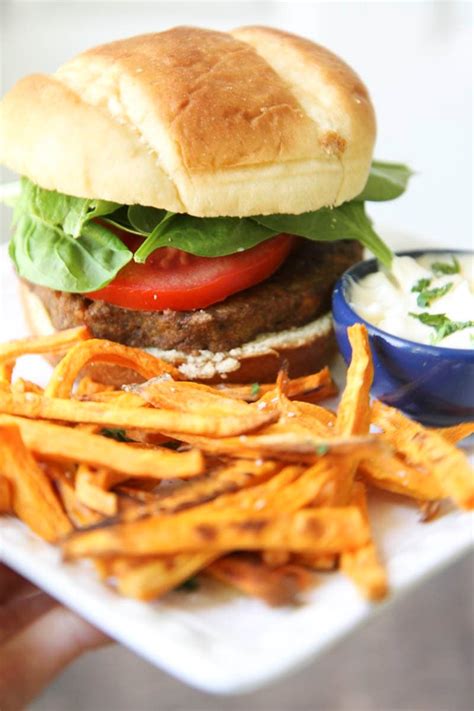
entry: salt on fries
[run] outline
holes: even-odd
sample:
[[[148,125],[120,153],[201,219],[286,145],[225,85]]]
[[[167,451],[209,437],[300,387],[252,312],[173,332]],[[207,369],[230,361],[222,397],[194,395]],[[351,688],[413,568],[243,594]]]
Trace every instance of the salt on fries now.
[[[0,346],[0,514],[16,516],[47,541],[60,543],[66,559],[90,558],[99,576],[122,594],[147,601],[163,595],[202,573],[273,605],[293,603],[313,583],[313,571],[340,569],[369,600],[384,598],[389,585],[371,533],[366,489],[381,489],[422,502],[424,514],[432,515],[441,499],[449,496],[460,508],[474,508],[474,478],[463,452],[454,445],[473,432],[472,422],[441,430],[428,430],[389,407],[369,400],[373,368],[367,333],[361,324],[348,329],[353,354],[344,391],[336,414],[318,403],[336,391],[328,369],[291,381],[283,370],[274,385],[208,385],[186,382],[174,367],[140,350],[91,337],[86,328],[73,329],[42,338],[25,339]],[[13,379],[16,360],[25,354],[64,354],[45,389],[24,379]],[[82,374],[84,366],[108,362],[136,371],[139,383],[119,391]]]

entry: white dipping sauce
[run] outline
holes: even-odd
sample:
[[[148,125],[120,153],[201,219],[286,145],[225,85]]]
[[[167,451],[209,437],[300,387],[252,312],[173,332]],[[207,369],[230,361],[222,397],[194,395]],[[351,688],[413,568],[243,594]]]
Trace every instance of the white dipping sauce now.
[[[352,284],[351,307],[368,322],[393,335],[424,344],[463,349],[474,348],[474,255],[432,254],[428,253],[416,259],[406,256],[394,258],[389,272],[384,268]],[[426,321],[435,314],[438,318],[430,319],[436,326],[427,325],[411,314],[427,314],[421,317]]]

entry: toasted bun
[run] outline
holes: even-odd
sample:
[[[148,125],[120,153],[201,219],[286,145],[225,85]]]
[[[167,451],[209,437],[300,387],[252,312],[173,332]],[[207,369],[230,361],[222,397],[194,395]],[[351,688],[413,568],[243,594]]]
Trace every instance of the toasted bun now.
[[[316,372],[328,363],[336,348],[330,316],[328,314],[300,329],[291,329],[278,334],[273,347],[264,346],[260,347],[258,341],[246,344],[239,349],[239,357],[235,353],[232,358],[231,371],[221,367],[223,361],[214,361],[201,356],[190,356],[186,358],[173,351],[159,352],[159,356],[176,365],[187,379],[210,383],[221,382],[233,383],[274,382],[280,368],[285,363],[291,378]],[[50,334],[55,332],[47,311],[39,298],[22,282],[20,286],[20,295],[27,325],[32,335],[37,336]],[[142,380],[134,371],[108,364],[97,363],[82,371],[100,382],[118,386]],[[48,358],[53,365],[58,358]]]
[[[19,81],[0,103],[0,161],[45,188],[81,197],[106,199],[125,204],[137,203],[200,216],[299,213],[349,201],[363,189],[368,175],[375,136],[375,117],[367,90],[356,74],[340,58],[308,40],[267,27],[246,27],[227,33],[179,26],[169,31],[139,36],[94,48],[66,63],[54,76],[34,75]]]

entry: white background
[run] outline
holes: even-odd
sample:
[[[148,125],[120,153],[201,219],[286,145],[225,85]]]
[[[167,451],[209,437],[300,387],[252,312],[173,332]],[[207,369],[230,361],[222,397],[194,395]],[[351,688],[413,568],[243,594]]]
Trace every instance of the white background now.
[[[377,158],[409,163],[418,172],[407,195],[393,203],[371,206],[370,211],[378,223],[434,239],[438,244],[469,247],[472,239],[471,195],[472,191],[472,96],[471,57],[472,8],[470,2],[351,2],[292,3],[274,2],[74,2],[29,2],[0,0],[2,16],[2,93],[23,75],[35,72],[51,72],[76,53],[93,45],[128,35],[164,29],[177,24],[192,24],[224,29],[246,24],[269,24],[305,35],[337,52],[358,71],[370,90],[378,118]],[[6,238],[8,221],[4,214],[2,235]]]
[[[471,246],[472,234],[472,101],[471,54],[472,8],[469,2],[322,3],[232,2],[27,2],[0,0],[0,49],[2,94],[20,77],[31,72],[49,72],[77,52],[95,44],[131,34],[164,29],[180,22],[223,29],[251,23],[265,23],[303,34],[331,48],[355,67],[369,88],[377,111],[379,128],[376,155],[386,160],[406,161],[419,173],[406,196],[395,202],[370,208],[377,221],[450,246]],[[473,560],[460,564],[410,596],[370,626],[343,643],[307,670],[265,692],[234,700],[213,699],[186,688],[152,668],[121,648],[112,648],[85,659],[71,669],[34,705],[35,711],[152,711],[223,711],[397,711],[464,711],[472,706],[473,693],[472,596]],[[7,238],[9,216],[4,212],[0,240]]]

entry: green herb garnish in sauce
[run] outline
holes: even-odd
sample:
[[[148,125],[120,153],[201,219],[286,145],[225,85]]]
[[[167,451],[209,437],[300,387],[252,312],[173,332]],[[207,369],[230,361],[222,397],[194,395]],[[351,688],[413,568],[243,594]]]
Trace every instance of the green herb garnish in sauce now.
[[[452,274],[456,274],[461,272],[461,267],[459,262],[457,258],[452,254],[452,263],[446,262],[435,262],[431,264],[431,269],[436,276],[447,275]]]
[[[422,308],[424,307],[428,307],[436,300],[440,298],[450,291],[453,286],[453,282],[450,282],[440,287],[430,289],[426,288],[421,290],[417,298],[417,305]],[[415,287],[411,291],[418,291]],[[419,280],[422,281],[429,281],[427,280]]]
[[[409,315],[414,318],[418,319],[423,324],[435,329],[435,334],[433,335],[432,342],[434,344],[438,343],[451,334],[463,329],[474,327],[474,320],[462,321],[454,321],[450,319],[444,314],[430,314],[426,312],[418,314],[410,312]]]

